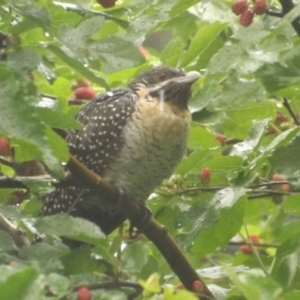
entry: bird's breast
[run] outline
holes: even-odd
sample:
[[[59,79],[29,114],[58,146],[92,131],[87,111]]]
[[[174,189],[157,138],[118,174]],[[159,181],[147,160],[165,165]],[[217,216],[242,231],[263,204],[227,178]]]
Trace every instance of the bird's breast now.
[[[155,187],[159,185],[163,179],[168,178],[172,173],[175,167],[181,160],[185,152],[189,131],[191,118],[190,113],[187,109],[182,109],[171,103],[146,97],[142,97],[137,102],[133,113],[124,127],[122,133],[124,144],[121,150],[110,165],[107,168],[103,176],[108,180],[121,186],[134,201],[141,202],[146,200]]]

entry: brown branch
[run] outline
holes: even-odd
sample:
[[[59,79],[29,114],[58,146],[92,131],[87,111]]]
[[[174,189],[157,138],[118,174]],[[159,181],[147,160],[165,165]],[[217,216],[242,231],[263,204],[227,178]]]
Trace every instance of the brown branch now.
[[[165,227],[162,226],[152,218],[148,224],[143,228],[143,232],[149,240],[151,240],[159,250],[186,288],[191,291],[193,290],[193,282],[197,280],[201,282],[204,285],[202,299],[215,299],[213,295],[185,257],[175,241],[168,233]],[[75,178],[78,180],[88,188],[98,191],[104,195],[103,199],[108,199],[106,201],[110,204],[117,205],[119,196],[117,189],[112,185],[96,174],[87,168],[74,157],[71,155],[67,166]],[[122,200],[122,213],[130,220],[132,224],[141,224],[142,208],[137,204],[124,197]]]
[[[257,247],[266,248],[277,248],[281,245],[278,244],[266,243],[253,243],[252,241],[253,246]],[[240,242],[235,241],[231,241],[230,240],[229,245],[235,246],[239,246],[247,244],[243,241],[238,241]]]
[[[1,176],[0,179],[0,189],[3,188],[17,188],[28,189],[27,186],[21,181],[27,181],[44,182],[48,182],[53,181],[51,182],[56,182],[51,176],[47,175],[42,175],[40,176],[20,176],[13,178],[15,179],[4,176]]]
[[[18,247],[21,247],[30,245],[30,243],[24,231],[18,228],[7,219],[0,213],[0,229],[8,233],[13,239],[15,243]]]
[[[267,10],[266,13],[268,15],[281,18],[285,15],[281,12],[273,11],[271,10]]]
[[[294,8],[294,4],[292,0],[279,0],[280,3],[282,7],[282,13],[284,17],[287,13],[288,13]],[[300,37],[300,30],[299,17],[296,17],[291,23],[298,36]]]

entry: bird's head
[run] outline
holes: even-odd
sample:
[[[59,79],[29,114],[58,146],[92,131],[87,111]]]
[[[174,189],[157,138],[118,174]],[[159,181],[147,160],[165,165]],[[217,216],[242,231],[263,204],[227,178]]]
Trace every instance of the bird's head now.
[[[152,97],[156,97],[164,101],[170,101],[187,109],[187,104],[189,99],[191,95],[191,87],[194,82],[202,76],[197,71],[186,72],[182,69],[178,69],[165,66],[161,65],[150,70],[144,72],[139,75],[131,82],[129,86],[134,90],[138,90],[142,87],[146,87]]]

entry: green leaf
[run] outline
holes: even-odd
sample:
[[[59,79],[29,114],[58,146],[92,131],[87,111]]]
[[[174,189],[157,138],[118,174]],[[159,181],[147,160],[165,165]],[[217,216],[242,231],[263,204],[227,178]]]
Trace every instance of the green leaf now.
[[[91,41],[92,36],[97,33],[102,26],[103,26],[104,18],[100,16],[96,16],[83,21],[76,27],[70,26],[72,25],[66,24],[62,25],[59,29],[59,37],[63,44],[64,44],[71,49],[76,51],[80,51],[80,49],[85,48],[88,41]]]
[[[51,245],[44,242],[40,242],[35,244],[21,248],[20,251],[21,258],[25,259],[29,261],[34,261],[39,263],[39,267],[44,271],[42,272],[48,273],[55,272],[63,270],[63,265],[61,260],[62,256],[66,255],[69,251],[68,247],[62,244]]]
[[[255,123],[251,128],[249,134],[248,138],[245,141],[235,144],[232,149],[230,153],[230,155],[237,155],[243,157],[250,153],[250,154],[254,151],[255,151],[264,135],[268,127],[268,126],[270,119],[265,119]]]
[[[211,24],[201,27],[201,29],[197,31],[196,35],[193,38],[190,45],[188,50],[185,54],[181,63],[181,67],[185,67],[191,63],[197,56],[201,56],[206,51],[219,36],[221,31],[223,31],[225,27],[225,24],[217,23],[213,23],[215,24]]]
[[[34,4],[34,1],[30,1],[30,6],[29,3],[20,3],[16,4],[16,2],[12,1],[11,5],[13,9],[27,18],[32,22],[41,27],[47,32],[51,31],[50,30],[51,23],[49,11],[45,8]]]
[[[122,253],[122,258],[124,266],[130,273],[133,273],[138,274],[147,262],[148,260],[149,248],[146,243],[140,242],[134,242],[136,243],[128,244],[127,246]]]
[[[192,125],[188,141],[188,145],[189,149],[193,150],[200,147],[210,148],[213,147],[217,147],[221,144],[215,139],[214,135],[205,128],[201,127],[198,123],[192,123]]]
[[[56,157],[54,156],[50,147],[45,141],[45,132],[46,128],[42,122],[38,119],[34,108],[28,99],[32,100],[32,95],[27,95],[25,91],[17,84],[12,72],[9,71],[2,66],[0,66],[0,83],[2,87],[0,94],[1,101],[0,104],[0,111],[5,112],[1,115],[0,122],[0,128],[8,137],[16,139],[15,140],[17,144],[18,139],[23,145],[27,144],[31,151],[30,150],[32,156],[37,158],[45,163],[51,173],[58,178],[64,178],[64,173],[62,168]],[[5,81],[1,75],[7,76]],[[27,147],[24,148],[27,150],[28,151]]]
[[[57,46],[53,44],[49,44],[45,47],[52,52],[58,57],[63,60],[66,64],[86,78],[107,89],[108,89],[108,87],[104,79],[98,77],[93,73],[86,67],[81,63],[70,56],[68,55]]]
[[[74,129],[82,129],[83,125],[74,118],[73,114],[65,113],[63,113],[59,111],[54,111],[51,109],[38,107],[37,109],[36,107],[36,112],[41,120],[51,127],[56,128],[67,129],[65,130]]]
[[[201,1],[199,0],[179,0],[173,7],[170,12],[170,16],[173,17],[180,13],[184,12],[185,11],[190,7]]]
[[[137,47],[136,47],[129,41],[117,35],[113,35],[104,38],[98,41],[91,42],[88,47],[90,53],[90,57],[95,60],[100,59],[105,60],[101,71],[108,73],[112,73],[124,69],[130,68],[137,65],[142,64],[144,60],[142,56]]]
[[[25,299],[30,295],[27,294],[30,288],[34,283],[34,281],[37,277],[38,273],[34,267],[26,267],[21,269],[7,266],[1,266],[0,269],[1,276],[0,277],[0,295],[6,299],[16,299],[20,300]]]
[[[12,238],[8,233],[1,230],[0,231],[0,247],[1,251],[9,251],[16,250],[17,248]]]
[[[202,201],[191,207],[188,212],[183,213],[183,218],[178,222],[184,224],[191,224],[186,236],[181,240],[181,244],[186,246],[191,244],[194,253],[201,257],[212,252],[218,247],[222,247],[226,245],[232,236],[238,232],[242,224],[246,203],[245,198],[241,198],[247,192],[243,189],[235,189],[227,188],[216,193],[212,200],[208,201]]]
[[[259,100],[263,98],[265,92],[263,87],[259,81],[252,80],[238,79],[234,76],[230,76],[224,83],[221,90],[215,95],[213,99],[211,99],[208,105],[208,109],[212,111],[216,111],[220,110],[229,109],[243,106],[246,102]]]
[[[227,271],[231,279],[234,284],[246,299],[251,300],[255,299],[259,300],[263,300],[267,299],[272,300],[277,300],[282,292],[282,288],[270,277],[266,277],[262,272],[262,271],[257,269],[253,269],[238,275],[231,269],[227,266]]]
[[[170,66],[176,67],[178,63],[179,58],[182,54],[182,50],[184,46],[184,44],[181,38],[177,37],[173,39],[165,46],[165,47],[161,53],[160,56],[160,58],[163,64]]]
[[[299,176],[300,163],[298,159],[299,155],[300,147],[300,137],[296,136],[294,140],[289,144],[286,146],[277,148],[273,153],[269,160],[272,165],[274,169],[274,172],[278,173],[283,174],[288,177]]]
[[[291,288],[293,283],[295,283],[295,278],[298,273],[299,258],[299,254],[300,244],[299,237],[291,239],[284,242],[277,250],[275,259],[272,265],[272,276],[276,281],[280,283],[283,288]]]
[[[9,54],[8,60],[7,62],[9,66],[18,71],[23,71],[33,70],[37,68],[41,60],[41,59],[40,55],[33,51],[31,48],[27,47],[28,48],[22,48],[14,52],[10,55]]]
[[[292,128],[287,130],[276,136],[276,137],[269,145],[265,147],[261,147],[260,151],[263,152],[250,162],[250,167],[253,168],[263,163],[272,153],[277,148],[284,145],[288,142],[292,140],[298,133],[300,129],[300,127],[295,127],[297,128]]]
[[[52,235],[56,235],[65,237],[80,241],[97,245],[103,243],[103,239],[105,239],[105,235],[101,232],[98,226],[84,219],[76,218],[66,215],[61,214],[59,215],[55,215],[48,217],[40,218],[36,224],[36,228],[42,233]]]
[[[59,295],[60,297],[64,296],[67,292],[69,292],[68,288],[69,284],[69,280],[65,277],[58,274],[52,273],[47,276],[47,282],[49,286],[50,291],[55,295]]]
[[[213,75],[217,73],[224,72],[230,69],[234,69],[238,64],[239,63],[239,59],[238,59],[241,55],[241,49],[236,45],[226,45],[216,53],[212,58],[208,66],[208,73],[209,75]]]

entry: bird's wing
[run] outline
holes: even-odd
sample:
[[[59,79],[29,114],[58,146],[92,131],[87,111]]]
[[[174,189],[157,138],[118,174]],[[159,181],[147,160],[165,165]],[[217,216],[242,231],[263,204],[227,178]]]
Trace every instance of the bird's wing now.
[[[122,130],[127,120],[133,112],[137,98],[136,94],[130,88],[119,88],[105,93],[99,94],[78,113],[77,118],[84,126],[84,130],[71,130],[66,139],[69,145],[70,151],[75,156],[87,167],[96,173],[101,175],[113,157],[117,155],[123,145]]]

